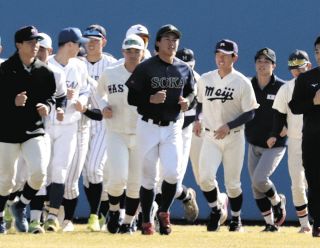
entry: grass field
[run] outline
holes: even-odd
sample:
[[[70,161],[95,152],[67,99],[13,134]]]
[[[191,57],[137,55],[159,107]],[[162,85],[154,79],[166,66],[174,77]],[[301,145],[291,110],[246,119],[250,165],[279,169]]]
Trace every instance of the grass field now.
[[[145,236],[137,232],[132,235],[113,235],[105,232],[97,233],[91,233],[87,231],[85,225],[76,225],[76,231],[72,233],[54,233],[34,235],[32,234],[19,234],[11,233],[0,236],[0,248],[89,248],[107,247],[114,248],[130,248],[134,247],[145,248],[160,248],[164,247],[183,248],[189,247],[194,248],[200,247],[203,248],[211,247],[224,248],[228,247],[237,248],[262,248],[266,247],[271,248],[279,248],[294,247],[299,248],[303,247],[312,248],[320,247],[320,238],[312,238],[311,234],[297,234],[298,227],[282,227],[278,233],[261,233],[263,226],[245,226],[245,233],[229,233],[226,226],[221,227],[220,232],[207,232],[205,225],[195,225],[191,226],[185,225],[173,225],[173,233],[168,236],[162,236],[157,233],[151,236]]]

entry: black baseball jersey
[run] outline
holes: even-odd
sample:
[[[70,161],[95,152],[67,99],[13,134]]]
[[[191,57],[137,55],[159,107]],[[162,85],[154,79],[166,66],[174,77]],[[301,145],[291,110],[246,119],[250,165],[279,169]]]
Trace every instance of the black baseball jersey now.
[[[186,63],[176,58],[174,58],[173,64],[167,63],[159,58],[159,56],[155,56],[138,65],[126,83],[127,87],[129,88],[128,99],[129,104],[136,106],[139,114],[143,116],[154,120],[171,121],[177,120],[181,109],[179,104],[178,104],[180,96],[186,97],[194,91],[194,76],[192,71]],[[150,103],[150,96],[161,90],[166,90],[166,101],[162,104],[154,104]]]

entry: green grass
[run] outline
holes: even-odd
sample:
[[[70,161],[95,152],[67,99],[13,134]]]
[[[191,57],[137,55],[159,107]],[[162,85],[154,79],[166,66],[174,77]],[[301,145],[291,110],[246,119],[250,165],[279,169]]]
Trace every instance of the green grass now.
[[[72,233],[51,233],[35,235],[31,234],[21,234],[11,233],[0,236],[0,248],[80,248],[84,247],[88,248],[113,247],[120,248],[124,247],[129,248],[135,247],[144,248],[160,248],[164,247],[183,248],[189,247],[194,248],[200,247],[202,248],[213,247],[223,248],[227,247],[238,248],[263,248],[265,247],[276,248],[297,247],[295,248],[308,247],[306,248],[320,247],[320,238],[314,238],[309,234],[298,234],[298,227],[282,227],[278,233],[261,233],[263,226],[245,226],[245,233],[229,233],[226,226],[221,227],[220,232],[207,232],[205,225],[195,225],[191,226],[185,225],[173,225],[173,233],[168,236],[162,236],[157,233],[151,236],[145,236],[138,232],[131,235],[122,235],[118,234],[114,235],[105,232],[95,233],[88,232],[85,225],[76,225],[76,231]]]

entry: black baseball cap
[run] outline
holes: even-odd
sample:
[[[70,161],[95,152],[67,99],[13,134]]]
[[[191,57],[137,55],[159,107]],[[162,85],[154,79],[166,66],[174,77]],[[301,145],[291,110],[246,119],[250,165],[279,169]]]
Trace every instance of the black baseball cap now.
[[[174,33],[177,37],[179,40],[181,36],[181,32],[174,26],[170,24],[168,24],[163,26],[158,30],[158,31],[156,35],[156,41],[159,41],[161,38],[162,37],[166,34],[170,33]]]
[[[39,35],[37,28],[33,26],[27,26],[20,28],[15,34],[15,43],[22,43],[23,41],[27,41],[35,39],[38,41],[42,40],[43,38],[43,37]]]
[[[86,43],[90,40],[84,37],[83,36],[79,28],[73,27],[68,27],[61,30],[58,36],[58,40],[59,44],[67,43],[68,42],[72,42],[81,44]]]
[[[263,55],[272,62],[275,63],[276,63],[276,56],[275,52],[271,49],[267,47],[266,47],[264,48],[263,48],[258,51],[257,52],[254,58],[256,62],[256,60],[260,57],[259,56]]]
[[[306,66],[308,64],[310,64],[310,60],[308,55],[307,52],[306,52],[302,50],[295,50],[294,52],[289,55],[288,62],[288,66],[289,70],[294,69],[302,68]]]
[[[194,53],[191,49],[185,48],[181,48],[183,49],[178,50],[176,54],[176,57],[180,59],[185,62],[190,62],[195,60]]]
[[[215,53],[220,52],[227,54],[238,54],[238,45],[233,41],[228,39],[224,39],[219,41],[218,41],[216,45],[215,52]]]
[[[84,30],[83,36],[86,37],[91,37],[104,38],[105,40],[106,36],[106,32],[105,28],[100,25],[96,24],[92,24]]]

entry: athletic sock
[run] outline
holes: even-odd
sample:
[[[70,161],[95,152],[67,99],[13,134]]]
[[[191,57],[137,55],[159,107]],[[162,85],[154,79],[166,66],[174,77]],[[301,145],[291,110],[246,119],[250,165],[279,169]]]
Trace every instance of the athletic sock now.
[[[63,198],[63,203],[65,216],[64,217],[65,220],[73,220],[74,213],[77,205],[78,200],[78,196],[77,198],[71,199],[70,200],[68,199]]]
[[[85,192],[90,206],[90,213],[98,215],[98,211],[103,187],[102,183],[92,184],[94,183],[89,183],[89,187],[88,188],[84,187],[85,188]]]
[[[160,207],[159,208],[159,212],[168,212],[174,200],[175,193],[176,193],[177,186],[176,182],[175,184],[171,184],[165,181],[163,181],[161,189],[162,193],[162,203]]]
[[[140,202],[142,211],[143,223],[147,223],[151,222],[150,220],[151,210],[155,195],[154,190],[155,189],[151,189],[149,190],[141,186],[140,191]]]

